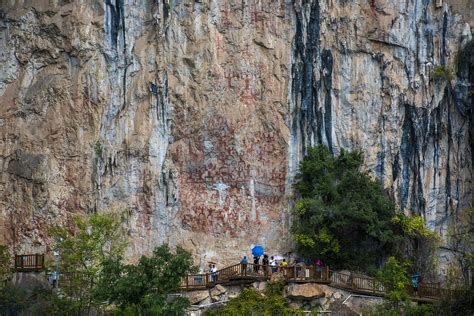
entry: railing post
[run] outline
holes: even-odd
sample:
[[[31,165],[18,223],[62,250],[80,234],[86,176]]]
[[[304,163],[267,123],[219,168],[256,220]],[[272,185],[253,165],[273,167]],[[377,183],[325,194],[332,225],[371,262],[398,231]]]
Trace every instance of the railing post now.
[[[188,291],[189,287],[189,277],[187,274],[186,279],[186,288]]]

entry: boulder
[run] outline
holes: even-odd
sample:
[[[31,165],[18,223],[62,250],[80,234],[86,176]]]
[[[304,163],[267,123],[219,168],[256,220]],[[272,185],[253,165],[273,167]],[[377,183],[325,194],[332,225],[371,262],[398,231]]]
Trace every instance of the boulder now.
[[[192,305],[196,304],[208,298],[209,296],[209,291],[205,290],[202,290],[198,291],[194,291],[188,292],[186,296]]]
[[[212,300],[211,297],[208,297],[203,300],[199,302],[199,306],[204,307],[208,306],[212,304]]]
[[[272,273],[270,277],[270,281],[273,282],[284,280],[285,280],[284,274],[281,272],[274,272],[276,273]]]
[[[311,283],[304,284],[290,284],[284,287],[284,293],[285,297],[297,299],[310,300],[326,296],[325,295],[325,292],[321,289],[320,285]]]
[[[326,305],[328,301],[329,300],[325,297],[319,297],[321,298],[314,299],[310,301],[311,307],[322,306]]]
[[[261,292],[265,291],[267,284],[267,282],[254,282],[252,285],[255,289]]]
[[[210,291],[210,295],[213,297],[218,296],[228,291],[227,290],[223,285],[218,284],[211,290]]]

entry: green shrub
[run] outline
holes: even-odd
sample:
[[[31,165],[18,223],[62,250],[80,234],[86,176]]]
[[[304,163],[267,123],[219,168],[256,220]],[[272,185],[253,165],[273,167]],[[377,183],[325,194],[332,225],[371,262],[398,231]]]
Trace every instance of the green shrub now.
[[[0,246],[0,289],[11,279],[13,271],[12,264],[12,257],[9,252],[7,246],[1,245]]]
[[[83,312],[99,306],[103,303],[98,301],[93,293],[97,287],[97,281],[102,271],[104,261],[122,256],[127,245],[126,233],[122,225],[125,219],[121,214],[107,213],[94,213],[96,214],[74,216],[74,224],[73,228],[61,225],[55,226],[50,229],[51,238],[54,240],[53,249],[59,252],[60,256],[60,272],[66,272],[69,277],[67,281],[61,277],[59,279],[59,285],[63,299],[74,305],[74,309]]]
[[[137,315],[181,315],[189,304],[188,299],[178,298],[170,303],[165,302],[167,294],[178,291],[183,277],[190,273],[195,272],[196,268],[192,266],[193,261],[191,253],[178,246],[174,254],[167,245],[163,245],[154,249],[152,256],[142,256],[137,265],[124,264],[121,258],[111,259],[104,262],[101,276],[94,294],[97,299],[112,303],[118,307],[116,313],[128,315],[131,311]]]
[[[101,143],[99,142],[101,141],[97,141],[94,145],[94,151],[97,158],[101,159],[103,154],[103,147]]]
[[[407,290],[410,281],[408,275],[408,264],[404,263],[400,263],[395,257],[389,257],[386,264],[379,271],[377,275],[377,279],[383,283],[387,291],[386,296],[389,301],[393,304],[397,304],[401,302],[406,302],[409,298]]]
[[[213,311],[208,311],[203,315],[212,316],[228,316],[232,315],[247,316],[261,315],[265,316],[292,315],[298,316],[304,313],[300,310],[290,308],[288,303],[281,294],[264,294],[252,288],[248,288],[243,290],[239,296],[230,300],[227,306],[219,310]]]
[[[348,152],[344,150],[336,157],[332,156],[327,147],[321,145],[314,148],[309,148],[308,153],[301,163],[294,187],[297,194],[297,198],[293,212],[294,216],[292,235],[296,243],[298,252],[310,259],[321,258],[334,268],[346,268],[367,271],[373,266],[379,266],[388,254],[392,253],[396,242],[401,239],[399,225],[392,222],[392,218],[396,215],[393,201],[386,195],[379,183],[374,180],[367,174],[360,171],[363,161],[363,156],[360,151]],[[359,255],[364,252],[364,256]]]
[[[435,66],[433,70],[432,77],[435,81],[441,81],[445,80],[447,81],[452,80],[454,76],[452,70],[445,66]]]
[[[474,290],[472,287],[466,290],[461,290],[451,297],[445,298],[433,308],[437,311],[437,315],[453,316],[462,315],[474,315]]]

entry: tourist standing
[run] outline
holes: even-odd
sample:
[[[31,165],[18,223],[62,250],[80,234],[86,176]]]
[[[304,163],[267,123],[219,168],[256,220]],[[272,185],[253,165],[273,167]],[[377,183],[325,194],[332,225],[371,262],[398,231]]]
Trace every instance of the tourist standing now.
[[[269,259],[267,254],[264,254],[262,262],[265,275],[269,274],[268,273],[269,263]]]
[[[272,271],[272,273],[275,273],[277,270],[277,264],[275,258],[274,260],[274,256],[271,256],[270,264]]]
[[[244,256],[241,260],[240,262],[242,267],[242,271],[244,274],[245,276],[247,271],[247,266],[248,260],[246,256]]]
[[[259,268],[260,257],[258,256],[254,256],[254,261],[253,259],[254,267],[254,272],[258,272]]]
[[[215,283],[217,280],[218,275],[216,266],[214,265],[212,265],[211,272],[212,281]]]
[[[281,267],[285,276],[286,276],[286,268],[288,263],[287,262],[285,258],[284,258],[282,262],[281,263]]]
[[[418,278],[421,276],[417,273],[416,273],[412,275],[411,284],[412,282],[412,288],[415,296],[416,295],[417,297],[418,293]]]

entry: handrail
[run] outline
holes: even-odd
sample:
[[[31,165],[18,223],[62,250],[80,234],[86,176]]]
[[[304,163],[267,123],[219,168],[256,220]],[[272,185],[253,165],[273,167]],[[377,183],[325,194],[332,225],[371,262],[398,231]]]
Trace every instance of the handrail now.
[[[283,272],[284,278],[287,282],[316,283],[326,283],[346,290],[382,296],[388,291],[382,282],[371,277],[357,275],[351,272],[347,273],[330,270],[329,267],[323,267],[300,265],[294,265],[285,267],[278,267],[278,271]],[[183,279],[181,288],[186,290],[211,287],[217,284],[229,282],[233,280],[269,280],[272,274],[272,266],[249,263],[238,263],[221,269],[214,273],[197,274],[189,275]],[[417,297],[431,299],[436,299],[455,293],[451,290],[441,288],[439,284],[419,283],[417,292],[414,292],[412,287],[408,288],[409,294],[413,297]]]
[[[22,255],[15,255],[15,270],[19,272],[35,271],[39,271],[44,269],[45,268],[44,263],[44,255],[42,254],[24,254]]]

